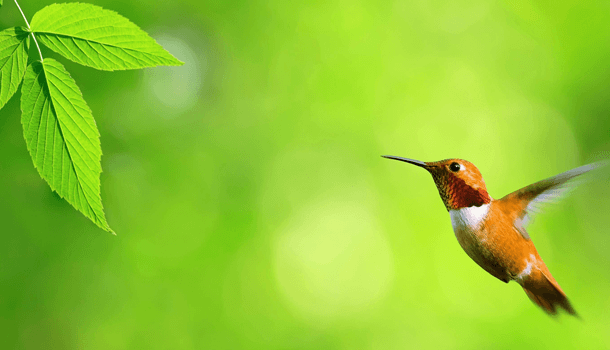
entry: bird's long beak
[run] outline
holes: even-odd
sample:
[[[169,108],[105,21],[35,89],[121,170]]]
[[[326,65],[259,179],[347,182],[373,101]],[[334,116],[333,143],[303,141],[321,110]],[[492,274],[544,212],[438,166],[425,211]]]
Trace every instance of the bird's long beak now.
[[[392,159],[409,163],[423,168],[428,169],[429,166],[424,162],[407,158],[400,157],[394,156],[383,155],[382,157],[389,159]]]

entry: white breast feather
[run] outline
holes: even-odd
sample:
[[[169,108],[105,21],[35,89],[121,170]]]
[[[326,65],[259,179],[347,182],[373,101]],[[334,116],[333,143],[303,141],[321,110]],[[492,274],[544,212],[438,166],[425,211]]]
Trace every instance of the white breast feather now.
[[[477,229],[480,225],[483,220],[487,215],[489,208],[490,204],[485,204],[478,207],[474,206],[455,210],[449,210],[452,224],[454,231],[457,231],[465,229],[469,231],[473,231]]]

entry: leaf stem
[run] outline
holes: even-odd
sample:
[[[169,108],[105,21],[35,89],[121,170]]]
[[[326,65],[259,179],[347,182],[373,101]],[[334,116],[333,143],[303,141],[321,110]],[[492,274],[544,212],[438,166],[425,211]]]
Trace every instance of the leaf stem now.
[[[31,32],[30,25],[27,19],[17,1],[18,0],[14,0],[18,8],[21,13],[33,39],[35,43],[39,53],[41,60],[42,63],[44,59],[41,52],[40,47],[35,37],[33,32]]]

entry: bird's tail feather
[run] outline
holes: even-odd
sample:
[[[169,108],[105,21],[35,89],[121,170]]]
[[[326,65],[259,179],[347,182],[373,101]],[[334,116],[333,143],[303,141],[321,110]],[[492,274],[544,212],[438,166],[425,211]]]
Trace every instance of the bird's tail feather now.
[[[550,278],[544,273],[538,269],[537,273],[533,273],[526,279],[521,282],[521,284],[525,292],[532,301],[539,306],[550,315],[556,315],[559,307],[563,308],[566,312],[577,317],[579,317],[570,303],[565,294],[554,279],[549,273]]]

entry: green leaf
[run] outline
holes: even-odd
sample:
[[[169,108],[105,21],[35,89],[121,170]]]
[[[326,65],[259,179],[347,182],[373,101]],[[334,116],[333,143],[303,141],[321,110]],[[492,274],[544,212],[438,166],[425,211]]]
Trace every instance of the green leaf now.
[[[75,62],[101,70],[117,70],[132,69],[165,65],[172,66],[183,64],[160,46],[148,34],[124,17],[114,12],[91,4],[71,3],[50,5],[37,12],[33,17],[30,28],[35,34],[37,39],[52,50]]]
[[[60,63],[47,57],[42,63],[37,61],[28,66],[23,82],[21,103],[23,128],[28,150],[39,173],[58,194],[102,229],[112,232],[106,221],[100,197],[101,150],[98,131],[90,110],[74,80]]]
[[[29,42],[29,33],[25,28],[19,27],[15,27],[4,30],[0,32],[0,107],[1,109],[17,90],[26,70],[27,65]]]

